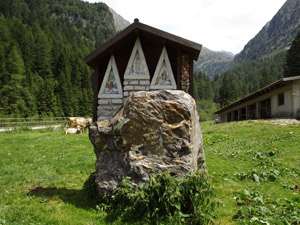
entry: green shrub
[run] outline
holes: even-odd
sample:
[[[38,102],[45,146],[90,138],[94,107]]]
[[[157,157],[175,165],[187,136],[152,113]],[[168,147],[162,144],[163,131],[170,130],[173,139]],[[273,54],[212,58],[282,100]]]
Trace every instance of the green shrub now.
[[[233,218],[234,219],[243,224],[278,224],[287,225],[291,224],[298,225],[300,222],[300,198],[298,197],[291,200],[283,199],[285,200],[279,199],[275,201],[270,201],[269,199],[265,198],[263,194],[257,191],[251,191],[245,190],[240,193],[236,199],[238,205],[242,206],[241,207]]]
[[[107,195],[103,197],[103,203],[99,206],[108,213],[108,219],[113,220],[120,218],[122,222],[137,222],[145,224],[157,224],[161,223],[184,224],[211,224],[213,221],[213,213],[216,206],[215,193],[211,187],[207,175],[203,172],[198,172],[187,176],[184,178],[178,178],[170,175],[170,172],[165,172],[151,176],[150,181],[142,184],[137,189],[132,185],[129,178],[124,179],[118,187],[113,191],[112,195]]]
[[[259,169],[261,170],[254,169],[251,171],[247,173],[245,172],[235,172],[234,174],[239,180],[243,180],[248,179],[252,180],[256,182],[267,181],[275,181],[279,179],[280,177],[280,171],[276,169],[270,168],[265,168],[263,169]]]

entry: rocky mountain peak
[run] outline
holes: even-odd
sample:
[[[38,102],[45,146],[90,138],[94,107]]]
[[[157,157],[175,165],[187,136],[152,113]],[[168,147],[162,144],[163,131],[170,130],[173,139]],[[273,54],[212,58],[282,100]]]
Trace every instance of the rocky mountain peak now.
[[[115,28],[117,32],[122,30],[126,28],[126,27],[130,25],[130,23],[117,13],[111,8],[109,6],[109,9],[113,16],[114,24]]]
[[[272,20],[267,23],[255,37],[248,42],[244,48],[234,59],[234,63],[241,63],[247,61],[256,60],[269,55],[277,51],[280,51],[288,48],[290,43],[294,38],[297,33],[300,29],[300,0],[287,0],[285,3],[272,19]]]

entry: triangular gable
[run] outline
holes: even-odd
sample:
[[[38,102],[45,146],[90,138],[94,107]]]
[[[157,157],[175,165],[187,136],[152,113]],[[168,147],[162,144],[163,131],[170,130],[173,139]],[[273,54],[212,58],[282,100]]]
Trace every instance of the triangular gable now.
[[[114,56],[112,55],[110,59],[106,70],[105,75],[102,82],[100,90],[98,94],[98,98],[123,98],[123,93],[119,75]]]
[[[139,38],[137,38],[128,63],[124,76],[124,79],[150,79],[150,76],[146,61]]]
[[[177,87],[172,70],[167,52],[165,46],[162,51],[161,55],[156,68],[153,78],[150,85],[150,89],[177,89]]]

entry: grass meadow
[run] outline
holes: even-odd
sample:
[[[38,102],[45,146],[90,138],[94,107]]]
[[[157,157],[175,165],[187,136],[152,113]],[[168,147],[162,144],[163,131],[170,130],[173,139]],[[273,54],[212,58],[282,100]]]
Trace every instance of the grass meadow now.
[[[276,224],[297,224],[300,212],[300,125],[294,125],[284,126],[267,124],[262,122],[245,121],[220,124],[215,125],[211,122],[201,123],[207,165],[209,174],[212,180],[211,184],[216,192],[216,197],[220,203],[216,211],[215,224],[271,224],[276,219]],[[83,187],[85,182],[94,171],[95,155],[87,134],[75,135],[64,135],[62,130],[54,131],[49,129],[32,131],[20,129],[13,131],[0,133],[0,224],[112,224],[105,220],[106,214],[96,207],[94,202],[90,200],[88,191]],[[122,224],[117,221],[113,224]]]

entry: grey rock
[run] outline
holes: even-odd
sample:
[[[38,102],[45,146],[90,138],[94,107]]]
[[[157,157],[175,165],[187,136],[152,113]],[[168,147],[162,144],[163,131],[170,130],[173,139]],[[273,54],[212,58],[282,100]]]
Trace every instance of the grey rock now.
[[[109,9],[112,14],[114,21],[114,25],[117,32],[122,30],[126,28],[126,27],[130,25],[130,23],[117,13],[111,8],[109,8]]]
[[[131,181],[135,185],[148,181],[151,174],[169,170],[172,174],[182,177],[192,172],[196,171],[198,167],[202,169],[206,168],[202,137],[196,105],[194,99],[188,94],[183,91],[175,90],[161,90],[148,92],[144,91],[132,93],[125,101],[124,106],[112,119],[95,122],[90,128],[89,134],[97,158],[96,163],[96,183],[100,194],[109,193],[127,176],[131,177]]]

